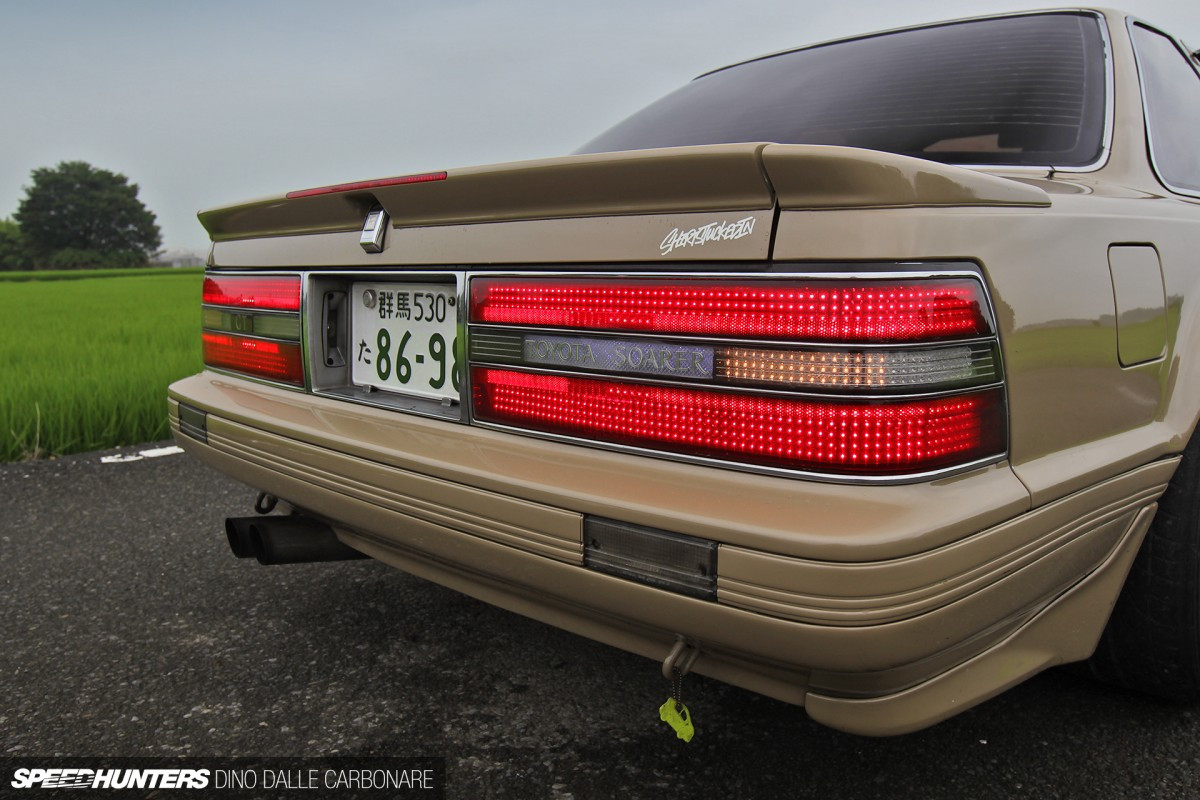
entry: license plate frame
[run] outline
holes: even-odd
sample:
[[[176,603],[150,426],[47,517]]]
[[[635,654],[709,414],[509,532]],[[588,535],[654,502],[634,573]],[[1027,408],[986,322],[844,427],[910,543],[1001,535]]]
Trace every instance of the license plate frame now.
[[[460,308],[458,292],[455,283],[416,280],[412,281],[357,281],[351,284],[350,340],[353,347],[350,375],[351,385],[369,390],[436,400],[444,404],[457,404],[460,400],[461,372],[457,363]]]

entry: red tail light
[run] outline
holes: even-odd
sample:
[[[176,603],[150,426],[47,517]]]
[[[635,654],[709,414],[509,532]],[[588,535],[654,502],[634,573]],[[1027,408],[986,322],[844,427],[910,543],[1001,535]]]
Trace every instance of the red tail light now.
[[[472,281],[471,318],[477,322],[507,325],[649,332],[680,335],[747,337],[822,342],[911,342],[985,336],[991,333],[980,283],[969,279],[893,282],[855,282],[823,281],[785,282],[673,281],[649,280],[479,278]]]
[[[299,344],[270,341],[235,335],[204,332],[202,336],[204,362],[210,366],[246,373],[296,385],[304,385],[304,376],[301,349]]]
[[[480,368],[471,370],[477,419],[524,427],[549,433],[602,438],[612,442],[777,467],[848,474],[894,474],[930,471],[994,454],[1003,447],[1003,407],[998,389],[954,397],[876,404],[800,400]]]
[[[267,310],[299,311],[301,294],[299,276],[220,276],[210,275],[205,277],[203,288],[203,300],[204,304],[241,308]]]
[[[762,467],[853,476],[922,475],[1002,457],[1007,445],[1007,417],[993,317],[981,281],[970,275],[933,275],[894,279],[807,276],[794,278],[480,277],[471,280],[469,349],[474,417],[479,421],[547,434]]]
[[[301,279],[296,275],[228,275],[210,273],[205,276],[203,288],[203,357],[206,365],[296,386],[306,384],[300,339]]]

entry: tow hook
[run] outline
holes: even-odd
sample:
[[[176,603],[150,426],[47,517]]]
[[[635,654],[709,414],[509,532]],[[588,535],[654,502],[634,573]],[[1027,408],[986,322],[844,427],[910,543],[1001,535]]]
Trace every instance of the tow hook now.
[[[659,708],[659,717],[675,731],[677,738],[689,743],[694,735],[694,727],[691,714],[682,700],[682,679],[690,670],[700,653],[699,648],[680,635],[672,649],[662,664],[662,674],[671,684],[671,695]]]
[[[274,496],[261,491],[257,497],[254,504],[254,509],[257,514],[264,515],[270,514],[276,507],[278,503],[278,499]]]
[[[668,680],[673,680],[677,669],[680,677],[688,673],[700,653],[699,648],[690,644],[681,634],[677,639],[674,646],[662,664],[662,674]]]

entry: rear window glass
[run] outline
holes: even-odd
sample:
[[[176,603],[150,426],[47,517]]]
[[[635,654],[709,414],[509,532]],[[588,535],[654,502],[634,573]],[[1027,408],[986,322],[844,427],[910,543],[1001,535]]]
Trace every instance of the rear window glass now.
[[[1103,153],[1105,89],[1104,46],[1098,18],[1088,14],[1060,13],[979,20],[877,35],[774,55],[704,75],[635,114],[581,147],[579,153],[750,141],[838,145],[880,150],[950,163],[1021,165],[1084,166],[1097,162]]]

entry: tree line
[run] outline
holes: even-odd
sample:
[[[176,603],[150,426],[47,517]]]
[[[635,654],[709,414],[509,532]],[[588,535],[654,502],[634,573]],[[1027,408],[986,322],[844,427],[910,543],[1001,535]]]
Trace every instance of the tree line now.
[[[155,215],[137,198],[139,187],[122,174],[94,167],[84,161],[67,161],[52,167],[40,167],[31,172],[31,185],[24,187],[25,194],[12,218],[0,220],[0,270],[122,268],[147,266],[163,243]]]

